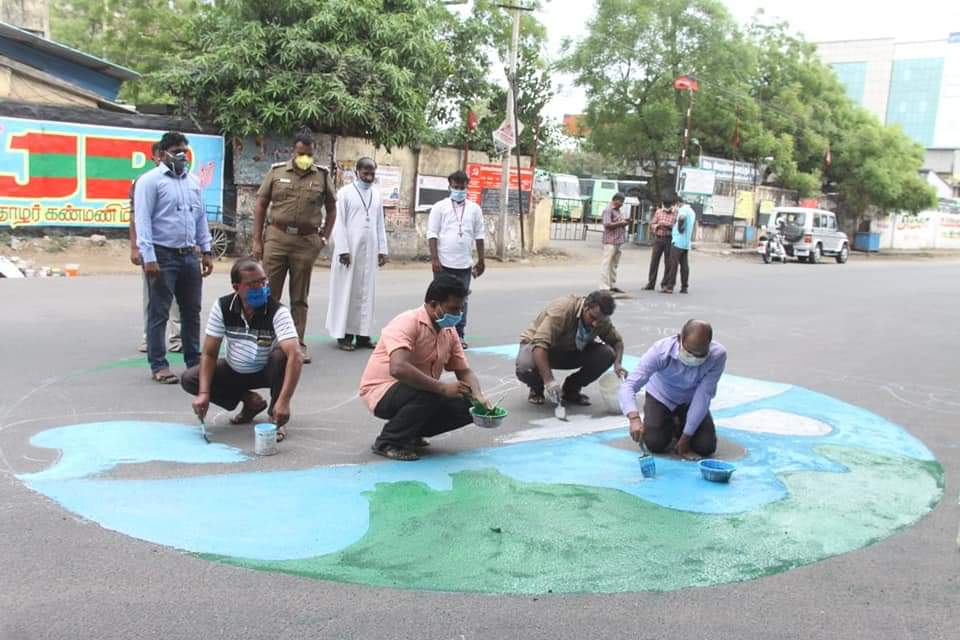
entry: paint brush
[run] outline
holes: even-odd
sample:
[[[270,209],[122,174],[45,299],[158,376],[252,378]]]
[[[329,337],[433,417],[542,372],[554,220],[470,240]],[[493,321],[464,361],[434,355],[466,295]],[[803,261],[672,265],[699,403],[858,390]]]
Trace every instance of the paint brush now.
[[[203,417],[199,417],[199,422],[201,430],[201,434],[206,443],[210,445],[210,439],[209,439],[207,431],[205,427],[205,422]]]

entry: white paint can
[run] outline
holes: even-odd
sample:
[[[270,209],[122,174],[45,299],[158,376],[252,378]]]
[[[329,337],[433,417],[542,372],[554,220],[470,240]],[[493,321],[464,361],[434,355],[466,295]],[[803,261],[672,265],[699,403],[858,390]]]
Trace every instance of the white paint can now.
[[[268,423],[256,425],[254,429],[255,433],[255,446],[254,451],[256,455],[267,456],[276,454],[278,452],[277,433],[277,429],[276,425]]]

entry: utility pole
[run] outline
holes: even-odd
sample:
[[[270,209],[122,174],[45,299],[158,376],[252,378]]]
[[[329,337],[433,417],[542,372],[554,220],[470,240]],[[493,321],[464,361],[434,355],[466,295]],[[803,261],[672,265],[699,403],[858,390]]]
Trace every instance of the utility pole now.
[[[520,7],[514,6],[497,5],[513,9],[513,18],[511,44],[509,55],[508,84],[505,122],[514,126],[516,121],[515,115],[516,97],[513,87],[514,83],[512,79],[516,78],[520,25]],[[502,163],[500,198],[500,213],[497,231],[497,257],[501,260],[505,260],[507,256],[506,246],[507,238],[510,165],[511,154],[509,148],[504,153]],[[514,144],[519,145],[519,134],[514,127]]]

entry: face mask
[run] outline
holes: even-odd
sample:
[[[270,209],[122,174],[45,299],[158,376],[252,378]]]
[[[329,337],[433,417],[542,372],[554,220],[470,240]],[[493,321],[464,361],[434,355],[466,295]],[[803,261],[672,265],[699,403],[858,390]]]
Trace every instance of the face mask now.
[[[450,197],[452,201],[457,202],[461,202],[465,201],[468,192],[465,190],[450,189]]]
[[[585,325],[582,320],[578,326],[576,337],[576,346],[578,351],[582,351],[590,342],[592,335],[592,329]]]
[[[446,313],[440,318],[434,321],[439,329],[454,328],[462,319],[462,314],[454,314]]]
[[[270,287],[268,285],[259,288],[255,288],[248,289],[246,298],[247,304],[256,309],[266,305],[270,297]]]
[[[700,357],[695,356],[690,353],[683,347],[681,342],[678,353],[678,358],[682,364],[688,367],[696,367],[701,366],[705,362],[707,358],[706,356]]]
[[[362,191],[366,191],[371,190],[372,184],[365,181],[358,176],[358,179],[353,183]]]
[[[178,175],[180,175],[186,170],[188,163],[187,155],[186,152],[170,153],[172,152],[165,152],[167,159],[163,162],[168,168]]]
[[[314,162],[312,155],[305,154],[297,155],[294,161],[295,166],[302,171],[307,171],[313,166]]]

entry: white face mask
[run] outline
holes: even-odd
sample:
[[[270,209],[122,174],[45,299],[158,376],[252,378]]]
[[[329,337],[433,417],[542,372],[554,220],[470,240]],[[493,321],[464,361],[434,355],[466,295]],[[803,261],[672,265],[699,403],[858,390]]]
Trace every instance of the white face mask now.
[[[698,357],[693,355],[684,348],[681,341],[678,352],[678,358],[682,364],[688,367],[697,367],[702,365],[706,361],[707,356]]]

